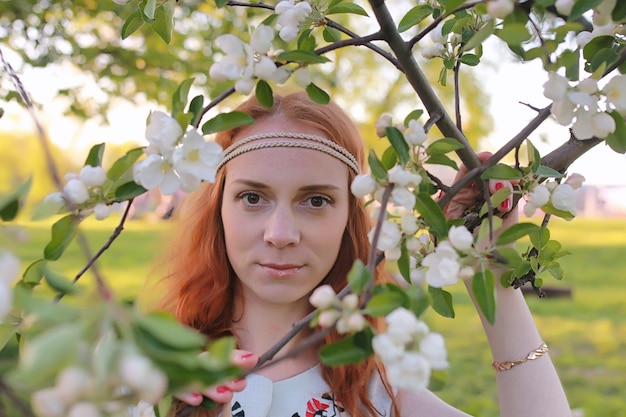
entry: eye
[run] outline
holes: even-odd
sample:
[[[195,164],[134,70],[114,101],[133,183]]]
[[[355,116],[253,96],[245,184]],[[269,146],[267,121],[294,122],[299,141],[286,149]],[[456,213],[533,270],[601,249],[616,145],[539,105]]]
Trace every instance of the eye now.
[[[259,204],[262,200],[261,196],[259,194],[252,192],[248,192],[240,194],[239,198],[241,198],[246,205],[250,206],[254,206]]]
[[[331,200],[325,197],[321,196],[315,196],[311,197],[307,200],[309,205],[315,208],[321,208],[325,206],[326,205],[331,203]]]

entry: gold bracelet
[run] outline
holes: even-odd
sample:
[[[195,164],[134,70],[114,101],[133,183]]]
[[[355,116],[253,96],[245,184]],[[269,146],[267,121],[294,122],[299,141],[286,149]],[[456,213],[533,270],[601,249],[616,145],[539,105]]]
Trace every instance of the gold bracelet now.
[[[524,357],[513,361],[509,361],[499,362],[493,361],[492,366],[494,370],[499,371],[505,371],[509,370],[515,366],[522,364],[530,360],[534,360],[542,356],[548,352],[548,347],[546,343],[542,341],[542,344],[536,349],[532,351]]]

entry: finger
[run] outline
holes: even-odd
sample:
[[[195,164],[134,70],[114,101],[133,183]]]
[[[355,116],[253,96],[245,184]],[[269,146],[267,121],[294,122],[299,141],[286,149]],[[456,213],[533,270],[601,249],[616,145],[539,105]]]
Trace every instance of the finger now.
[[[231,402],[233,395],[233,391],[225,385],[221,385],[204,390],[203,393],[204,395],[217,403],[223,404]]]
[[[454,181],[455,182],[466,175],[469,171],[466,166],[462,164],[458,171]],[[477,156],[480,162],[483,163],[487,160],[492,156],[492,152],[481,152],[477,154]]]
[[[190,405],[195,406],[200,405],[202,402],[202,395],[198,392],[192,392],[188,393],[176,394],[175,397],[184,402]]]
[[[222,385],[234,392],[238,392],[242,391],[246,388],[247,384],[247,382],[245,378],[241,378],[236,380],[230,381]]]
[[[236,366],[240,367],[244,369],[250,369],[256,365],[259,359],[257,355],[251,352],[243,350],[235,349],[231,355],[231,363]]]
[[[510,181],[502,180],[489,180],[489,187],[491,194],[492,194],[504,188],[509,188],[510,192],[506,199],[501,202],[498,206],[498,210],[503,213],[509,212],[512,208],[513,200],[513,186]]]

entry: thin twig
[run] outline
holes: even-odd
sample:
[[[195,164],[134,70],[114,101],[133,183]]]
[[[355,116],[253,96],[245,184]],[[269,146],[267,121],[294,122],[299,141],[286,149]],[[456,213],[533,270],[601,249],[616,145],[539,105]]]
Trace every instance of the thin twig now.
[[[28,407],[13,391],[3,380],[4,379],[0,378],[0,393],[4,393],[9,400],[13,403],[15,407],[15,411],[18,411],[20,416],[25,417],[35,417],[32,411]]]

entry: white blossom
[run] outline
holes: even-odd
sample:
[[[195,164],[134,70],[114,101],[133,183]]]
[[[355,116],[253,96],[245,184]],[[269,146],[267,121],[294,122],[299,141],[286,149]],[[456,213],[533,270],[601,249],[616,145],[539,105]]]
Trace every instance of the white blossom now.
[[[65,417],[66,407],[65,403],[61,399],[54,388],[46,388],[32,393],[31,400],[31,405],[34,413],[39,417]]]
[[[309,298],[309,302],[315,307],[321,309],[327,309],[333,306],[337,301],[337,297],[335,292],[333,288],[329,285],[321,285],[315,289]]]
[[[585,177],[582,175],[577,173],[573,173],[566,179],[565,184],[569,184],[573,189],[577,189],[581,188],[584,181],[585,181]]]
[[[626,75],[617,75],[610,80],[604,88],[603,91],[606,95],[607,103],[613,108],[622,114],[626,114]]]
[[[387,326],[386,334],[398,343],[409,343],[415,337],[421,338],[422,337],[429,332],[428,326],[423,322],[417,319],[413,313],[404,307],[399,307],[387,315],[385,319]]]
[[[473,241],[473,237],[472,235],[465,226],[461,225],[462,226],[452,226],[448,233],[448,237],[452,246],[458,250],[463,251],[467,251],[472,247]]]
[[[424,47],[421,52],[422,56],[426,59],[432,59],[436,57],[441,57],[443,56],[445,51],[445,47],[444,45],[439,43],[435,43],[435,44]]]
[[[548,81],[543,84],[544,89],[543,93],[545,97],[554,101],[562,100],[564,99],[569,88],[570,87],[568,79],[554,72],[548,72]]]
[[[616,125],[615,121],[612,116],[605,112],[597,112],[591,116],[591,124],[593,136],[599,138],[605,138],[616,130]]]
[[[299,87],[306,88],[310,83],[311,85],[311,75],[309,70],[305,67],[301,67],[296,70],[294,75],[296,83],[297,83]]]
[[[183,131],[177,120],[161,111],[153,111],[149,115],[145,133],[145,137],[149,143],[146,153],[150,154],[155,153],[155,154],[168,155],[173,152],[175,144],[182,135]]]
[[[352,294],[348,294],[342,298],[340,303],[343,310],[354,310],[358,308],[359,300],[358,295],[351,293]]]
[[[564,184],[560,184],[552,191],[551,198],[552,205],[558,210],[567,211],[573,214],[577,213],[576,212],[576,200],[575,195],[574,188],[568,184],[562,183]]]
[[[403,207],[408,210],[412,210],[415,206],[416,198],[415,194],[405,188],[394,188],[391,193],[390,199],[397,205]]]
[[[98,409],[93,403],[87,402],[81,402],[73,405],[69,411],[67,417],[99,417],[102,415]]]
[[[584,48],[593,38],[593,36],[591,32],[585,31],[580,31],[576,36],[576,41],[577,45],[581,48]]]
[[[438,333],[429,333],[422,338],[419,345],[420,351],[427,359],[433,369],[439,370],[448,368],[449,364],[447,360],[447,354],[443,337]]]
[[[99,187],[104,184],[107,179],[106,172],[102,167],[98,166],[93,166],[87,165],[83,166],[79,174],[79,179],[88,187]]]
[[[430,365],[428,361],[422,354],[415,352],[405,352],[399,361],[386,366],[387,376],[393,387],[418,391],[426,388],[430,377],[431,371]]]
[[[174,171],[172,162],[161,155],[156,154],[152,154],[136,164],[133,169],[133,174],[134,180],[148,190],[160,186],[162,194],[168,195],[172,194],[179,188],[179,179]]]
[[[394,262],[399,260],[401,258],[402,252],[400,247],[396,245],[396,247],[391,248],[384,251],[385,259],[390,262]]]
[[[73,179],[66,183],[63,189],[64,194],[69,201],[75,204],[82,204],[86,202],[89,198],[89,192],[85,184],[81,180],[77,179]]]
[[[565,16],[569,16],[574,5],[575,1],[576,0],[557,0],[555,4],[555,6],[558,12],[559,13]]]
[[[91,378],[88,372],[84,369],[78,366],[73,365],[66,368],[58,374],[54,387],[59,398],[69,405],[80,399],[89,388]]]
[[[157,368],[153,366],[149,371],[146,379],[143,385],[138,390],[138,394],[140,399],[154,404],[158,403],[166,394],[168,381],[165,374]]]
[[[532,204],[535,207],[540,207],[548,203],[550,198],[550,192],[546,186],[542,185],[538,185],[533,188],[533,191],[529,193],[528,198],[528,202]],[[534,214],[534,208],[533,211]]]
[[[459,272],[459,278],[462,280],[467,280],[472,278],[475,274],[475,272],[472,267],[468,266],[463,266]]]
[[[421,286],[425,281],[425,274],[423,270],[419,269],[412,269],[410,272],[410,281],[412,285]]]
[[[429,254],[423,259],[422,264],[428,268],[426,272],[426,280],[429,285],[439,288],[448,285],[453,285],[457,283],[461,266],[458,261],[459,255],[448,241],[442,241],[435,249],[435,251]]]
[[[182,139],[182,145],[175,150],[173,154],[173,162],[174,168],[179,175],[189,175],[199,179],[212,182],[215,180],[216,168],[222,157],[222,149],[220,145],[213,141],[207,141],[194,129],[190,129]]]
[[[524,206],[523,211],[526,217],[532,217],[535,213],[537,208],[531,201],[527,201]]]
[[[386,130],[386,128],[392,126],[392,116],[389,114],[382,114],[379,119],[375,122],[375,127],[376,133],[379,138],[383,138],[387,135]]]
[[[407,129],[404,134],[404,137],[409,146],[418,146],[424,144],[427,139],[427,134],[425,131],[424,126],[417,120],[413,119],[409,121]]]
[[[401,238],[401,233],[397,224],[391,221],[385,220],[381,225],[379,237],[377,244],[377,249],[384,251],[392,248],[397,246],[400,242]],[[375,229],[374,227],[368,234],[369,240],[372,244],[374,235]]]
[[[293,0],[285,0],[278,3],[275,8],[275,13],[279,16],[277,22],[278,25],[281,29],[279,35],[284,41],[288,42],[294,40],[298,36],[300,24],[311,14],[312,10],[311,5],[306,1],[302,1],[295,4]]]
[[[420,240],[413,236],[410,236],[406,238],[405,243],[407,251],[412,254],[419,252],[423,245],[420,241]]]
[[[616,5],[617,0],[603,0],[593,9],[593,13],[592,20],[594,25],[599,26],[603,26],[611,24],[613,22],[612,17],[612,12]]]
[[[577,90],[590,94],[596,94],[598,91],[598,84],[596,80],[592,78],[587,78],[581,81],[580,81],[576,87]]]
[[[55,192],[49,194],[44,197],[43,202],[45,206],[49,207],[50,211],[56,213],[65,208],[66,206],[66,202],[62,192]]]
[[[353,333],[358,332],[362,330],[367,326],[367,322],[361,314],[356,312],[346,316],[344,316],[339,319],[336,326],[337,330],[340,334]]]
[[[93,210],[94,214],[96,220],[103,220],[109,217],[111,211],[111,207],[103,203],[99,203],[94,206]]]
[[[402,214],[401,218],[401,222],[400,222],[402,230],[406,235],[412,236],[417,232],[419,227],[416,216],[410,212],[407,212]]]
[[[15,279],[17,279],[20,272],[20,261],[18,257],[12,253],[4,250],[0,250],[0,282],[8,285],[12,284]]]
[[[422,180],[421,176],[410,171],[405,169],[398,165],[396,165],[388,171],[389,178],[389,182],[395,184],[400,187],[416,186],[420,184]]]
[[[374,337],[372,341],[372,347],[375,353],[380,357],[383,362],[388,363],[396,360],[400,358],[404,352],[404,344],[398,342],[387,334],[385,332]]]
[[[491,16],[497,18],[503,18],[513,12],[515,3],[514,0],[489,0],[487,3],[487,13]]]
[[[264,25],[259,25],[253,32],[251,38],[250,45],[254,51],[260,54],[265,54],[269,52],[272,46],[272,42],[274,38],[274,30],[270,26]]]
[[[340,315],[337,310],[325,310],[321,311],[318,317],[318,324],[323,328],[328,328],[334,326]]]
[[[7,283],[0,280],[0,323],[2,323],[3,319],[8,315],[12,308],[13,302],[13,290],[11,286]]]
[[[351,185],[351,190],[352,194],[358,198],[362,198],[374,192],[376,187],[376,182],[372,176],[368,174],[360,174],[356,175]]]

